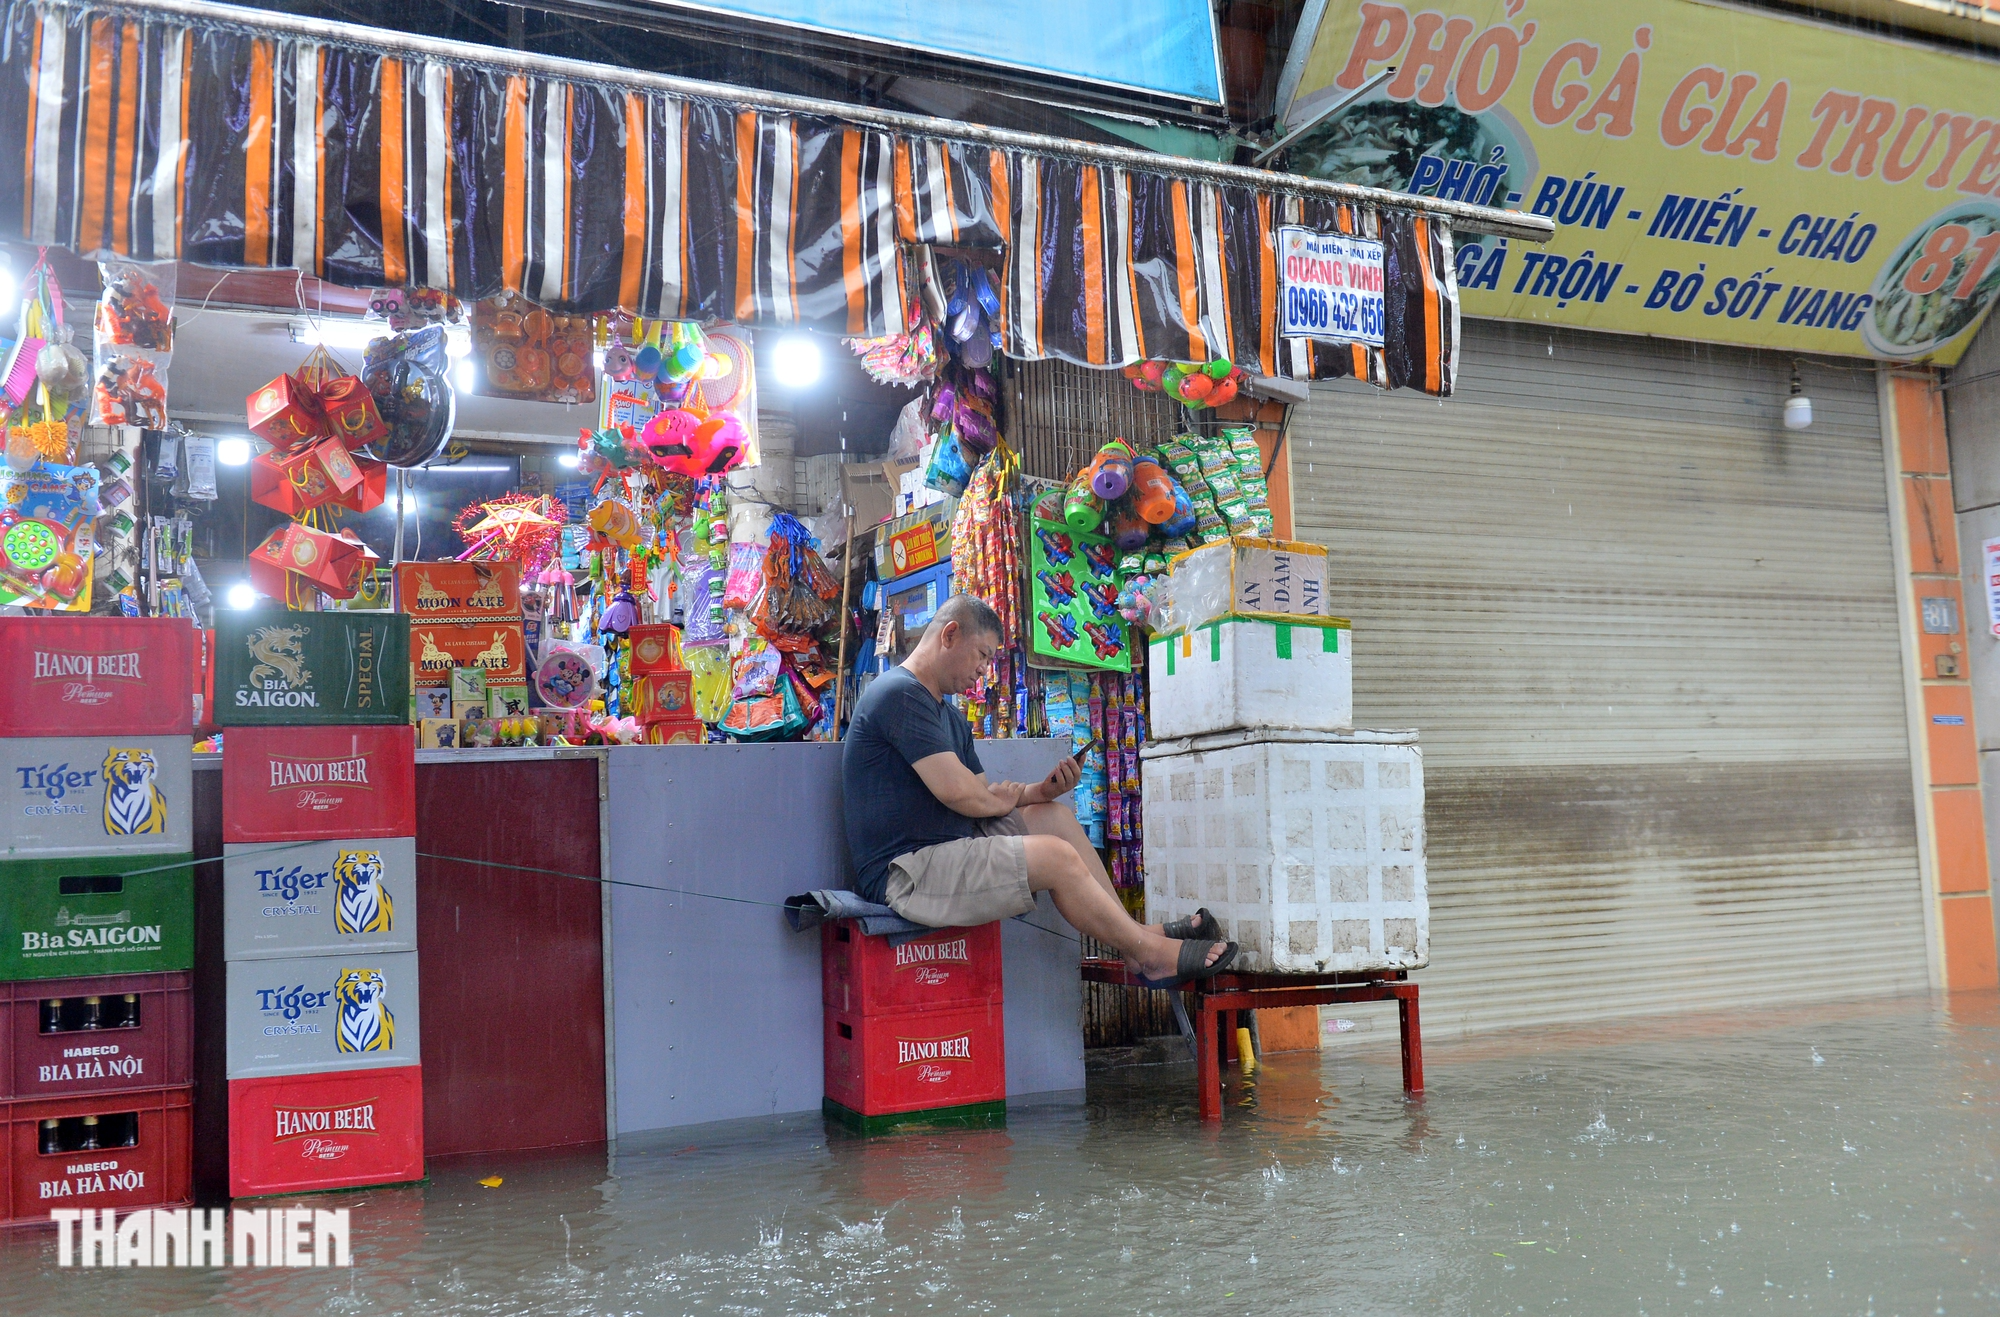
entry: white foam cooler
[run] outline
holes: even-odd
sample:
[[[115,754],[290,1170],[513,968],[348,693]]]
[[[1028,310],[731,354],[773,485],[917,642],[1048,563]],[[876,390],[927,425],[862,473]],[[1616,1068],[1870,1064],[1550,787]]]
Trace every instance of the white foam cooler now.
[[[1222,921],[1226,936],[1240,944],[1237,968],[1254,973],[1321,973],[1420,968],[1429,960],[1422,757],[1415,731],[1355,731],[1336,735],[1264,728],[1149,743],[1142,752],[1147,919],[1154,922],[1188,916],[1205,905]]]
[[[1230,615],[1198,624],[1184,632],[1156,635],[1148,645],[1149,738],[1156,740],[1197,736],[1239,728],[1263,727],[1336,733],[1352,727],[1352,629],[1346,619],[1305,617],[1287,619]]]

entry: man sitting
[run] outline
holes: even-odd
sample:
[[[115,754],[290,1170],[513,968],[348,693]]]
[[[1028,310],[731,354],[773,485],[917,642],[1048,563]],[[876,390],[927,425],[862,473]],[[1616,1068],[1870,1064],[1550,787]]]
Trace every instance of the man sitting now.
[[[987,782],[965,718],[942,698],[970,687],[1001,645],[1001,625],[991,608],[975,597],[959,593],[945,600],[905,664],[877,678],[856,705],[843,750],[845,821],[860,896],[889,906],[911,922],[937,927],[978,925],[1034,910],[1034,891],[1050,890],[1060,912],[1075,928],[1119,949],[1131,967],[1158,984],[1212,976],[1233,961],[1237,945],[1216,940],[1220,927],[1207,911],[1169,926],[1139,924],[1128,915],[1088,837],[1063,799],[1081,774],[1076,758],[1064,758],[1040,783]]]

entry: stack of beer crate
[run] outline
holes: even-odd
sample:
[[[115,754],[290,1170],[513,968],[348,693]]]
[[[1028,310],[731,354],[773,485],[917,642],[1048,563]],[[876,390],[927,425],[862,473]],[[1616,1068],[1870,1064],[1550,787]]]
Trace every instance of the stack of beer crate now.
[[[414,734],[409,722],[408,618],[400,614],[256,611],[229,615],[216,635],[216,713],[223,727],[224,951],[226,963],[230,1191],[250,1196],[412,1181],[424,1176],[415,847]]]
[[[130,1209],[191,1201],[191,974],[193,963],[192,773],[193,633],[185,619],[0,618],[0,768],[8,823],[0,848],[0,1222],[46,1222],[51,1208]]]
[[[858,922],[842,920],[822,925],[824,1114],[859,1132],[870,1133],[904,1123],[986,1124],[1004,1120],[1006,1094],[1001,933],[999,923],[947,930],[903,940],[865,934]]]
[[[625,656],[629,666],[622,712],[639,721],[647,744],[701,744],[706,738],[706,730],[693,708],[692,673],[683,664],[678,640],[679,628],[663,624],[634,626],[628,635]]]

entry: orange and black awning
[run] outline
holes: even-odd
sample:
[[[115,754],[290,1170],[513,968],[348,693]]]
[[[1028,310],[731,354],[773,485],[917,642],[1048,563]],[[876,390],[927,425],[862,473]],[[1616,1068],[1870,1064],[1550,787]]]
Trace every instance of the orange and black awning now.
[[[393,34],[341,27],[206,5],[88,7],[9,0],[0,37],[0,236],[79,251],[227,267],[295,267],[342,286],[435,286],[472,300],[512,290],[553,309],[810,327],[852,336],[901,331],[922,263],[902,256],[933,244],[1003,252],[1003,346],[1010,355],[1112,367],[1147,358],[1230,357],[1267,375],[1351,377],[1447,395],[1455,367],[1457,304],[1449,221],[1434,214],[1199,177],[1166,156],[1145,168],[825,116],[666,90],[619,70],[577,65],[597,77],[557,76],[505,63],[506,52],[413,50]],[[1387,247],[1387,343],[1379,350],[1277,340],[1275,228],[1285,222],[1379,238]],[[188,16],[194,10],[242,16],[230,22]]]

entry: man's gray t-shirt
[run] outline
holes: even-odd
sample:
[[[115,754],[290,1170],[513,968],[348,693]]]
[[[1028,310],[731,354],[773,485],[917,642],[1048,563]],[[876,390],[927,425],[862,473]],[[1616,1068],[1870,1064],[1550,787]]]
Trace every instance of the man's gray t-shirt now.
[[[895,858],[926,847],[979,835],[976,821],[947,807],[932,794],[911,765],[936,753],[953,753],[975,775],[983,772],[966,719],[900,666],[876,679],[857,703],[844,741],[842,765],[846,832],[855,875],[855,891],[869,901],[883,901],[889,865]]]

